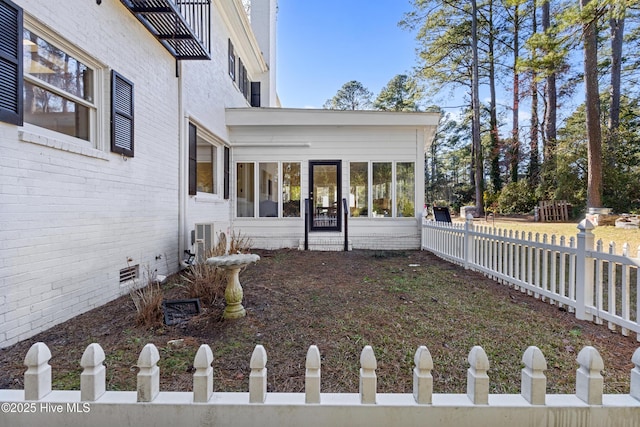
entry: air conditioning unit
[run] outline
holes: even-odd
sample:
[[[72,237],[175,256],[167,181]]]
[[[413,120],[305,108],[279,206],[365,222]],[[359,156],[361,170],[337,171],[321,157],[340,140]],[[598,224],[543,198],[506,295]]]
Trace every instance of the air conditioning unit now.
[[[194,248],[195,260],[197,263],[201,263],[205,261],[209,253],[214,247],[215,242],[214,225],[213,223],[202,223],[200,224],[195,224],[195,228],[192,237],[192,243]]]

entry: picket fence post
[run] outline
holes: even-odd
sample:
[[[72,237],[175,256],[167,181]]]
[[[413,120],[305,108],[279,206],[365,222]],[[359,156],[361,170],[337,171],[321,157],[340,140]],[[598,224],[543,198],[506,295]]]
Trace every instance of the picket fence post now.
[[[103,363],[106,357],[104,351],[100,345],[96,343],[91,343],[85,350],[82,356],[80,364],[84,369],[81,375],[81,401],[96,401],[106,392],[106,369]]]
[[[489,379],[487,372],[490,368],[488,358],[484,349],[480,346],[474,346],[468,356],[468,361],[470,366],[467,372],[467,395],[473,404],[478,405],[484,405],[488,404],[489,388]]]
[[[214,359],[212,350],[207,344],[202,344],[198,350],[194,359],[193,367],[196,369],[193,375],[193,402],[208,402],[213,393],[213,369],[211,365]]]
[[[420,346],[417,350],[414,357],[415,366],[413,372],[413,395],[417,404],[432,404],[433,384],[433,377],[431,373],[433,366],[433,362],[431,354],[426,346]]]
[[[630,385],[630,395],[636,399],[640,401],[640,348],[636,349],[632,357],[632,361],[635,367],[631,370]]]
[[[594,317],[586,312],[586,306],[592,306],[594,293],[594,269],[593,258],[587,256],[587,251],[592,251],[594,248],[594,243],[595,237],[592,231],[595,227],[588,219],[583,219],[578,226],[576,261],[576,307],[575,314],[577,319],[591,321]]]
[[[25,357],[24,364],[27,368],[24,377],[24,386],[25,400],[39,400],[51,392],[52,388],[52,374],[51,367],[48,363],[52,356],[49,348],[43,342],[37,342],[31,346]]]
[[[321,359],[319,350],[317,346],[311,345],[308,350],[307,354],[305,368],[306,366],[305,381],[305,402],[308,404],[321,404],[321,392],[320,394],[321,386]]]
[[[601,372],[604,368],[603,360],[597,350],[591,346],[586,346],[578,353],[577,360],[579,367],[576,372],[576,394],[579,399],[590,405],[602,405],[603,387],[603,379]]]
[[[360,398],[362,404],[376,404],[377,380],[376,370],[377,368],[377,362],[372,347],[368,345],[363,348],[361,353],[360,362],[361,366],[360,371],[360,380],[359,382]]]
[[[262,345],[256,345],[252,354],[250,362],[250,369],[251,369],[249,381],[249,403],[265,403],[267,392],[267,370],[266,366],[267,360],[267,355],[266,351]]]
[[[464,257],[464,268],[469,269],[473,261],[474,251],[473,238],[472,240],[471,232],[473,229],[473,217],[471,214],[467,214],[464,229],[463,239]]]
[[[157,364],[160,359],[158,348],[153,344],[149,343],[144,346],[139,356],[137,365],[140,369],[137,375],[137,402],[151,402],[156,398],[159,393],[160,370]]]
[[[547,368],[546,360],[543,354],[539,348],[535,346],[528,347],[523,356],[522,361],[525,366],[521,371],[521,394],[531,405],[544,405],[546,400],[546,377],[544,372]]]

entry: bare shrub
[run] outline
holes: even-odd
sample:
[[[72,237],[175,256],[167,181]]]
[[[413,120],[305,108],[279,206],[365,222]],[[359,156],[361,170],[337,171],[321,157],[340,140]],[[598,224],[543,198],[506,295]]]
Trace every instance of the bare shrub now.
[[[252,240],[248,237],[243,235],[239,232],[232,231],[230,244],[229,247],[229,254],[249,253],[251,249],[253,244]]]
[[[157,326],[162,324],[163,316],[162,310],[163,292],[158,281],[156,272],[147,268],[144,276],[147,284],[139,288],[131,288],[130,295],[136,309],[136,324],[147,327]]]
[[[187,293],[189,298],[200,298],[202,303],[208,305],[215,304],[219,299],[224,298],[224,294],[227,281],[225,271],[209,264],[204,262],[192,264],[182,276],[186,284]],[[228,253],[232,254],[241,253],[249,253],[253,242],[249,238],[233,231],[231,235]],[[224,233],[218,234],[218,244],[205,254],[205,259],[216,256],[221,256],[227,254],[227,239]]]

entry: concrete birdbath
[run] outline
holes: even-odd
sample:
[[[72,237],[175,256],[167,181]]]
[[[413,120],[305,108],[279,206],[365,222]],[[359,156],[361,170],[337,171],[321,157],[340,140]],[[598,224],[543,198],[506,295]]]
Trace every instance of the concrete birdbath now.
[[[260,256],[255,254],[234,254],[212,257],[207,259],[206,263],[227,271],[227,285],[225,291],[226,306],[223,314],[223,318],[228,319],[234,319],[243,317],[247,314],[242,304],[243,294],[243,290],[239,281],[239,270],[251,263],[256,262],[260,259]]]

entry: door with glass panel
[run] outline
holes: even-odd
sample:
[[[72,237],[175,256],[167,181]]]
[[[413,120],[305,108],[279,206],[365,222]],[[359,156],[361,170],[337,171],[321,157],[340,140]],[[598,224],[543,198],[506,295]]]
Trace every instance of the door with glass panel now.
[[[313,231],[341,231],[341,214],[342,210],[341,201],[341,161],[337,160],[330,161],[309,161],[309,201],[310,229]]]

